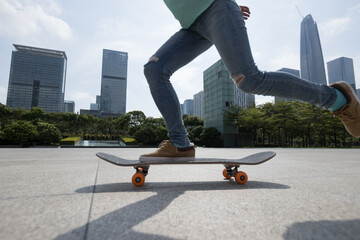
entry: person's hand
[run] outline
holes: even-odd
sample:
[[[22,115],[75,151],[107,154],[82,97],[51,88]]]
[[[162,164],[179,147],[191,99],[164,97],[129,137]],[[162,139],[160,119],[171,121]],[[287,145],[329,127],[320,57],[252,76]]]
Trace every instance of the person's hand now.
[[[243,15],[244,20],[247,20],[250,16],[251,13],[249,8],[245,6],[239,6],[241,11]]]

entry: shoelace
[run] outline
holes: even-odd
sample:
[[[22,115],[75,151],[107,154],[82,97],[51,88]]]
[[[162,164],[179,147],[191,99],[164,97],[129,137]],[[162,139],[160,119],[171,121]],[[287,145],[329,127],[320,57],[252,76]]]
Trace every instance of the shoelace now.
[[[158,147],[159,150],[162,149],[168,144],[169,140],[165,140],[161,142]]]

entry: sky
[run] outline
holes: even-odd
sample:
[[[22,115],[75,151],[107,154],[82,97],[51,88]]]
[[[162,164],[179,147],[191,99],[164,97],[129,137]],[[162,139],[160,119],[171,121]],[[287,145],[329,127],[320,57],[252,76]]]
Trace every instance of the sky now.
[[[15,44],[65,51],[68,57],[65,99],[75,101],[76,111],[90,108],[90,103],[96,102],[96,95],[100,95],[101,81],[102,49],[108,49],[127,52],[129,56],[128,65],[127,112],[137,110],[143,111],[148,117],[161,117],[152,99],[143,71],[143,66],[162,44],[181,28],[179,24],[161,0],[106,0],[102,1],[86,0],[0,0],[0,103],[6,104],[11,56]],[[284,67],[300,69],[300,26],[302,17],[311,13],[318,26],[325,63],[339,57],[348,57],[354,60],[355,77],[357,88],[360,88],[360,3],[356,0],[237,0],[239,5],[249,6],[252,15],[246,22],[253,56],[260,70],[267,71],[274,71]],[[220,59],[216,49],[212,48],[178,71],[172,76],[171,80],[181,103],[186,99],[192,99],[194,95],[203,89],[203,71]],[[273,97],[256,96],[257,105],[273,100]]]

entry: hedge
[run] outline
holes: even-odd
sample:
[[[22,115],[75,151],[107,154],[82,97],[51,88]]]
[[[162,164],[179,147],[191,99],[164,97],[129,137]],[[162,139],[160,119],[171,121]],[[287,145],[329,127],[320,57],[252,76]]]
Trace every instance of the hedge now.
[[[63,139],[60,141],[60,145],[75,145],[77,142],[81,140],[81,137],[70,137]]]

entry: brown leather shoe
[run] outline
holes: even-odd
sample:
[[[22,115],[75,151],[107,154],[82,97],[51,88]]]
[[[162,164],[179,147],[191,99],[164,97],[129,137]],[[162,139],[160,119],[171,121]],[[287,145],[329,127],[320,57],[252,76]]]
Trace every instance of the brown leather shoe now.
[[[330,85],[330,86],[335,88],[341,92],[345,97],[347,100],[348,104],[347,104],[340,109],[334,112],[333,111],[333,115],[339,118],[342,122],[347,131],[353,136],[357,138],[360,138],[360,102],[356,95],[355,91],[353,89],[348,83],[344,82],[337,82]]]
[[[191,146],[187,148],[176,148],[170,140],[164,140],[159,146],[157,150],[153,152],[148,154],[144,154],[139,157],[139,160],[145,162],[148,160],[152,161],[153,160],[158,160],[162,158],[181,158],[185,157],[194,158],[195,156],[195,150],[194,146]]]

